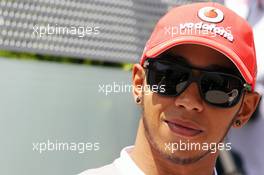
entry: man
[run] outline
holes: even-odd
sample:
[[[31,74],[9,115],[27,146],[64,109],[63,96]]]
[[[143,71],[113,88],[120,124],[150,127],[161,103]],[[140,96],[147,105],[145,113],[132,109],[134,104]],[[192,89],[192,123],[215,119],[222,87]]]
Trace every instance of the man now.
[[[215,162],[221,149],[230,149],[230,145],[221,143],[231,127],[240,128],[247,122],[258,104],[260,97],[254,90],[257,68],[252,30],[246,21],[230,10],[219,4],[210,2],[208,3],[197,3],[178,7],[173,9],[160,19],[147,43],[139,64],[135,64],[133,68],[133,83],[134,87],[133,94],[136,102],[142,109],[142,116],[140,120],[135,145],[123,149],[120,157],[111,164],[100,168],[85,171],[80,175],[205,175],[216,175]]]

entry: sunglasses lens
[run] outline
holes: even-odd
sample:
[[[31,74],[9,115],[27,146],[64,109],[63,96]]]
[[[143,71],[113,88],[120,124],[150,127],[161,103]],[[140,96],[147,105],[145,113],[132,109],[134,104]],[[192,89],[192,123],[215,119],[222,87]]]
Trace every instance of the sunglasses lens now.
[[[161,95],[172,96],[176,96],[178,95],[186,88],[190,74],[190,70],[180,67],[170,65],[172,64],[161,62],[154,62],[151,66],[148,73],[148,83],[151,87],[152,90],[154,85],[155,86],[159,87],[159,89],[157,93]]]
[[[242,81],[238,78],[232,76],[219,73],[207,73],[202,77],[201,84],[201,90],[205,100],[209,103],[217,106],[224,107],[230,107],[236,104],[239,100],[241,95],[242,87]]]

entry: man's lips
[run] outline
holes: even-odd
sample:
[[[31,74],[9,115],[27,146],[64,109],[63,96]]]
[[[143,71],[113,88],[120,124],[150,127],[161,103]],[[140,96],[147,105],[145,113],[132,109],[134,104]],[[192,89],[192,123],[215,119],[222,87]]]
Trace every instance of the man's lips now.
[[[185,122],[178,120],[164,120],[168,125],[168,126],[172,132],[176,133],[181,135],[190,137],[195,136],[199,134],[204,131],[201,128],[195,124],[191,122]]]

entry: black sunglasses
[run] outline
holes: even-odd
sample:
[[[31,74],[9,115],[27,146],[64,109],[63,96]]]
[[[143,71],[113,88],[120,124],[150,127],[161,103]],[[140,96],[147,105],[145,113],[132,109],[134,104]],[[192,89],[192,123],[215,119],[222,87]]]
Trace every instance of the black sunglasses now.
[[[143,67],[146,69],[147,83],[152,91],[155,87],[157,93],[160,95],[172,97],[174,96],[178,96],[193,82],[197,82],[199,88],[200,94],[204,101],[212,105],[219,107],[227,108],[236,105],[239,101],[244,91],[250,91],[251,86],[247,84],[238,76],[232,74],[219,72],[215,72],[183,65],[174,63],[165,59],[153,58],[148,58],[144,63]],[[198,69],[199,73],[199,76],[194,76],[193,71]]]

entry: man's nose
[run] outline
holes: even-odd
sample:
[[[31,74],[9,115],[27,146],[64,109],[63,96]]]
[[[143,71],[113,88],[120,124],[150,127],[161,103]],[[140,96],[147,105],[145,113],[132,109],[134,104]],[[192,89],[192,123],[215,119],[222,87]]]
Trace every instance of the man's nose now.
[[[177,107],[184,108],[189,111],[195,110],[195,111],[199,112],[203,111],[204,106],[203,105],[203,101],[200,95],[198,86],[196,82],[192,82],[187,88],[184,92],[182,92],[179,96],[175,97],[175,104]]]

